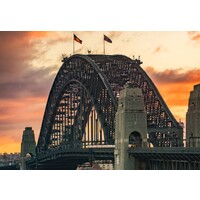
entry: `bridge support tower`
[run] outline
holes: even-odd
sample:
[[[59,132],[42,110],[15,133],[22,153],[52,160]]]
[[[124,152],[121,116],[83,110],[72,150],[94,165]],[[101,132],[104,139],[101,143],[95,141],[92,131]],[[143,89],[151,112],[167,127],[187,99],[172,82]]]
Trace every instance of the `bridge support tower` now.
[[[186,146],[189,147],[200,147],[200,84],[194,86],[194,90],[190,92],[189,102],[188,105],[188,110],[186,116]]]
[[[144,98],[142,92],[140,88],[134,88],[132,84],[128,83],[130,84],[125,85],[124,89],[120,93],[118,104],[118,109],[116,114],[115,143],[114,160],[115,158],[115,170],[128,170],[141,169],[145,169],[145,164],[138,160],[133,157],[130,157],[128,151],[129,148],[147,147],[147,120],[146,113],[144,109]]]
[[[21,156],[22,160],[21,165],[21,169],[24,170],[26,169],[26,159],[28,159],[28,156],[35,156],[36,152],[35,150],[36,148],[36,144],[35,140],[34,131],[33,132],[32,127],[26,127],[24,131],[23,132],[21,147]]]

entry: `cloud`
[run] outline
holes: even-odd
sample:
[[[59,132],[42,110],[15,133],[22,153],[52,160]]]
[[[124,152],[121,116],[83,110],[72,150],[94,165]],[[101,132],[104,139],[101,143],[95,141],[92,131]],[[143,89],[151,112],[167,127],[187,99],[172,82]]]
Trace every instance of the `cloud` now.
[[[36,131],[37,137],[38,135],[48,95],[54,79],[58,66],[53,64],[48,66],[43,59],[43,63],[38,65],[37,59],[49,50],[51,46],[66,39],[65,33],[60,34],[56,32],[8,32],[0,32],[0,42],[1,46],[0,51],[0,92],[1,96],[0,101],[0,152],[5,151],[19,151],[19,147],[24,127],[29,126],[33,126]]]
[[[17,125],[21,123],[25,123],[25,121],[29,121],[29,120],[33,122],[38,120],[38,116],[40,119],[41,112],[45,109],[40,109],[45,106],[43,105],[46,103],[47,97],[42,97],[44,98],[38,97],[26,97],[28,98],[19,99],[15,99],[15,101],[9,100],[0,100],[1,105],[0,106],[1,115],[0,116],[0,123],[2,128],[3,126],[5,131],[6,129],[6,127],[9,126]],[[6,107],[4,106],[5,104],[6,106]]]
[[[124,32],[112,31],[109,33],[109,37],[113,39],[117,37],[117,38]]]
[[[72,37],[71,39],[72,35],[71,34],[64,32],[58,32],[52,31],[48,32],[45,32],[41,34],[40,32],[31,32],[31,34],[29,35],[33,36],[34,42],[36,44],[41,44],[43,40],[47,44],[49,45],[47,46],[53,46],[51,45],[57,44],[61,42],[65,42],[70,41],[71,43]]]
[[[36,48],[36,41],[38,38],[36,40],[36,35],[40,38],[44,37],[45,33],[31,32],[0,32],[0,42],[1,46],[0,51],[0,71],[1,69],[0,78],[0,83],[2,83],[16,79],[20,79],[22,73],[23,75],[24,71],[28,70],[33,66],[30,64],[32,60],[36,59],[38,55],[39,49]]]
[[[11,80],[18,78],[19,79],[21,74],[28,69],[33,67],[31,63],[35,59],[37,59],[43,55],[47,52],[47,48],[59,42],[63,42],[63,41],[67,40],[68,36],[64,33],[54,32],[32,32],[16,31],[10,32],[12,31],[0,31],[0,42],[1,46],[0,51],[0,71],[1,69],[0,78],[0,82],[6,82],[8,79]]]
[[[44,65],[44,58],[43,56],[45,52],[47,47],[56,43],[57,42],[61,42],[67,38],[65,33],[53,32],[44,32],[0,32],[0,42],[1,46],[0,51],[0,89],[1,99],[17,98],[35,96],[42,96],[46,95],[49,90],[56,72],[55,71],[58,67],[55,65],[50,66],[37,66],[37,68],[33,65],[33,61],[36,60],[42,56],[43,58],[43,65]]]
[[[196,69],[186,70],[186,71],[181,68],[177,69],[171,69],[173,70],[168,69],[164,71],[160,72],[158,71],[153,67],[146,67],[146,72],[150,74],[159,84],[166,83],[192,83],[200,81],[200,69],[194,68]]]
[[[163,46],[159,46],[152,52],[155,53],[159,53],[161,51],[162,47]]]
[[[199,41],[200,39],[200,32],[196,31],[189,31],[188,34],[189,38],[194,41]]]
[[[184,70],[180,68],[178,69],[166,70],[162,71],[158,71],[153,67],[146,67],[145,71],[146,71],[148,75],[149,75],[161,94],[166,102],[168,106],[186,106],[188,105],[188,101],[189,95],[191,90],[193,90],[193,86],[200,83],[200,69],[193,69],[184,71]]]
[[[21,71],[22,71],[28,67],[27,65],[27,61],[34,58],[35,53],[31,44],[29,41],[28,36],[28,32],[0,32],[0,42],[1,46],[0,51],[0,69],[1,71],[0,76],[0,80],[1,82],[5,80],[6,78],[10,77],[11,80],[13,77],[13,75],[17,75],[21,73]]]
[[[2,83],[0,83],[0,87],[1,99],[18,98],[36,96],[47,96],[53,81],[55,74],[53,71],[56,67],[52,66],[47,68],[43,67],[39,69],[30,69],[24,72],[20,77],[20,79],[16,79],[14,78],[10,80],[5,81]]]

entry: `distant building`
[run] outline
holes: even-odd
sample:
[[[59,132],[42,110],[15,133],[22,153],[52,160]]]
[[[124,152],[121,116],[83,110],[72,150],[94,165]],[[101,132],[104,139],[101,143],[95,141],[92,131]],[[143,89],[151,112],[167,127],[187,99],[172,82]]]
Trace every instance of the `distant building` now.
[[[11,154],[5,153],[1,154],[0,152],[0,167],[9,166],[13,165],[18,164],[21,162],[21,154],[19,153],[9,153]]]
[[[190,95],[188,105],[188,110],[186,116],[186,146],[189,147],[200,147],[200,84],[194,86],[194,90],[190,92]]]

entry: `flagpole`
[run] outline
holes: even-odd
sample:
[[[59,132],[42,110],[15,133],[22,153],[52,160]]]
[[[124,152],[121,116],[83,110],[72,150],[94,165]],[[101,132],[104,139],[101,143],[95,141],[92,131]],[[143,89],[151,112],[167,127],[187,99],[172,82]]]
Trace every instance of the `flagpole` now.
[[[104,56],[105,54],[105,44],[104,35],[103,37],[103,44]]]
[[[73,54],[74,56],[75,47],[74,36],[74,32],[73,34]]]

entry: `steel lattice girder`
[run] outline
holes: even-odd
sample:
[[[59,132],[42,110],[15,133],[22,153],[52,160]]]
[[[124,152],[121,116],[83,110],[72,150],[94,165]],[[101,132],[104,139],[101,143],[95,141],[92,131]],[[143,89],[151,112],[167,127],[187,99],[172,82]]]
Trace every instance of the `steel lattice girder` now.
[[[37,147],[38,152],[46,150],[50,142],[54,123],[55,124],[58,119],[62,121],[64,117],[58,117],[58,109],[62,110],[62,106],[61,102],[65,95],[74,95],[74,100],[71,96],[71,101],[76,100],[77,104],[70,107],[76,111],[70,117],[65,115],[65,118],[76,126],[82,122],[76,121],[80,119],[80,109],[86,111],[82,128],[85,128],[86,122],[92,107],[94,106],[104,130],[105,139],[108,144],[114,144],[114,134],[115,114],[117,110],[117,103],[120,91],[127,82],[131,82],[136,86],[142,88],[145,104],[145,108],[147,113],[149,140],[151,142],[156,146],[178,146],[182,145],[183,129],[175,119],[152,81],[141,67],[140,68],[141,61],[136,59],[134,60],[122,55],[73,55],[72,57],[66,58],[55,79],[49,95],[44,115]],[[88,99],[84,102],[79,99],[83,98],[79,94],[84,92],[84,97]],[[80,104],[81,101],[84,105],[82,108]],[[56,128],[60,128],[57,122]]]

